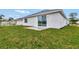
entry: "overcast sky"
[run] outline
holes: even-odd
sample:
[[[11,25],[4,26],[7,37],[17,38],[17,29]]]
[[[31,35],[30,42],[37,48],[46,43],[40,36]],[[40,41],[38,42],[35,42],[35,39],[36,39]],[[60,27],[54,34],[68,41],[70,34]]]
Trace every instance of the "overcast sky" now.
[[[35,13],[41,11],[43,9],[0,9],[0,14],[2,14],[6,16],[7,17],[19,18],[20,17],[27,16],[27,15]],[[79,9],[64,9],[64,12],[67,17],[68,17],[70,13],[75,12],[79,14],[79,13]],[[77,16],[79,19],[79,15]]]

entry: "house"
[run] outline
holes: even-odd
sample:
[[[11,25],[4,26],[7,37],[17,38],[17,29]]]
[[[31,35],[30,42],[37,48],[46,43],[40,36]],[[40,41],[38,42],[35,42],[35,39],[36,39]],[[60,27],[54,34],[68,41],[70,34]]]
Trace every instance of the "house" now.
[[[39,12],[35,13],[31,15],[26,16],[22,18],[18,18],[17,21],[16,25],[30,26],[31,27],[41,29],[51,28],[55,28],[59,29],[63,27],[68,25],[69,23],[69,22],[64,14],[63,10],[61,9],[53,9],[51,10],[43,10]]]

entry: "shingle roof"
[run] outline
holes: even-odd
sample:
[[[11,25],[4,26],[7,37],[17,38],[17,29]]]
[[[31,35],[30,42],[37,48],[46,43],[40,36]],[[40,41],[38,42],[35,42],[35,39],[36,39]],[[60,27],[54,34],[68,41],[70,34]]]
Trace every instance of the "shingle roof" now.
[[[64,14],[63,10],[61,9],[49,9],[51,10],[45,9],[47,10],[43,10],[39,12],[32,14],[21,18],[17,18],[19,19],[28,18],[41,15],[53,14],[54,13],[60,13],[65,19],[66,17]]]

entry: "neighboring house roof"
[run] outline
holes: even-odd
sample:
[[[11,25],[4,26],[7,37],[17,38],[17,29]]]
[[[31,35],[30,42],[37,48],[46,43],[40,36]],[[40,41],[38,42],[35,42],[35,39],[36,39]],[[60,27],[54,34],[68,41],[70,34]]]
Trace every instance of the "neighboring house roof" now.
[[[36,16],[45,15],[49,14],[60,13],[65,19],[66,17],[64,14],[63,10],[61,9],[54,9],[46,10],[48,9],[44,10],[43,10],[39,12],[32,14],[21,18],[17,18],[19,19],[22,20],[20,19],[28,18]]]

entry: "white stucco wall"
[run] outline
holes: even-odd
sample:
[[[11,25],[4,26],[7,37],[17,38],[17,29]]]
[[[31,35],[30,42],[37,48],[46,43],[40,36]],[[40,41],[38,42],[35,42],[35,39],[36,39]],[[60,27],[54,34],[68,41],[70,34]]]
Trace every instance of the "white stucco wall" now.
[[[27,18],[27,22],[29,26],[30,25],[36,27],[37,27],[38,23],[38,21],[37,17],[30,17],[32,18]]]
[[[68,23],[69,25],[69,21],[63,17],[60,13],[54,13],[56,14],[52,14],[46,15],[47,25],[45,28],[58,28],[58,29],[63,27],[67,25]],[[39,27],[38,24],[38,18],[36,17],[30,17],[32,18],[27,18],[27,23],[25,23],[24,19],[22,20],[17,21],[17,24],[20,25],[31,26],[39,28],[37,27]],[[44,28],[43,26],[42,28]]]
[[[68,23],[68,22],[61,14],[57,13],[53,14],[50,14],[46,16],[47,18],[47,27],[50,28],[61,28],[67,25]]]

